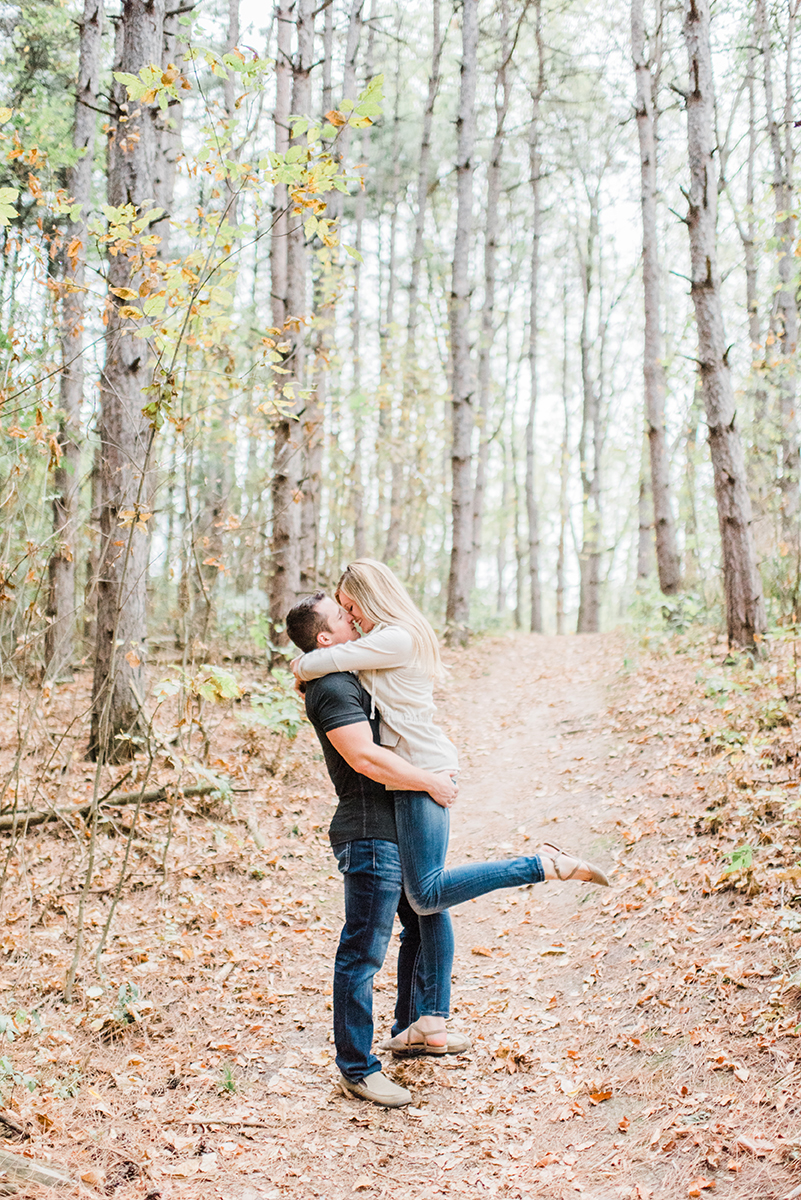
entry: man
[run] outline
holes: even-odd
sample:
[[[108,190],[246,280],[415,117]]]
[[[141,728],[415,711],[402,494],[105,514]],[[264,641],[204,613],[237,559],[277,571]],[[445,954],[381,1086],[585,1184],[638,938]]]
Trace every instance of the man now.
[[[306,683],[306,711],[319,739],[339,802],[328,833],[345,885],[345,920],[335,961],[333,995],[334,1033],[341,1088],[347,1093],[389,1108],[410,1104],[412,1095],[382,1073],[380,1060],[373,1055],[372,984],[386,954],[396,910],[403,926],[398,964],[398,992],[393,1033],[408,1027],[415,1019],[426,981],[421,978],[419,920],[403,894],[392,797],[387,790],[426,791],[442,802],[451,803],[458,791],[450,775],[419,770],[378,743],[378,716],[370,718],[371,698],[354,674],[340,672]],[[354,640],[358,637],[351,615],[321,591],[297,603],[287,616],[286,629],[293,642],[305,652]],[[453,1053],[468,1047],[467,1040],[451,1033],[447,1049]],[[450,960],[439,965],[443,983],[450,984]],[[451,921],[447,912],[423,919]]]

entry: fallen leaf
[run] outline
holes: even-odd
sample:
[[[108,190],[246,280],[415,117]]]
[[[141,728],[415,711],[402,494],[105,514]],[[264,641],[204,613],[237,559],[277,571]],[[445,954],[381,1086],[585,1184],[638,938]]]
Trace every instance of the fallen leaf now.
[[[750,1138],[746,1136],[739,1136],[734,1144],[740,1149],[758,1156],[762,1156],[775,1150],[775,1144],[767,1140],[759,1138]]]
[[[471,953],[476,956],[487,957],[492,957],[493,953],[491,949],[481,946],[475,946],[471,949]]]
[[[716,1186],[716,1180],[702,1177],[691,1182],[688,1191],[688,1195],[693,1198],[701,1196],[702,1190],[706,1189],[711,1190],[715,1190]]]
[[[369,1176],[360,1176],[356,1181],[353,1187],[354,1192],[355,1191],[365,1190],[374,1187],[373,1181]]]
[[[199,1168],[199,1160],[195,1159],[191,1159],[175,1163],[162,1164],[160,1168],[163,1174],[174,1177],[187,1178],[196,1174]]]
[[[598,1104],[610,1099],[613,1094],[611,1090],[591,1093],[589,1097],[594,1104]]]
[[[83,1182],[91,1185],[98,1186],[103,1184],[105,1180],[105,1176],[102,1171],[95,1169],[89,1169],[83,1172],[82,1172],[80,1177]]]
[[[618,1124],[618,1129],[623,1132],[627,1131],[630,1126],[630,1119],[624,1116]]]

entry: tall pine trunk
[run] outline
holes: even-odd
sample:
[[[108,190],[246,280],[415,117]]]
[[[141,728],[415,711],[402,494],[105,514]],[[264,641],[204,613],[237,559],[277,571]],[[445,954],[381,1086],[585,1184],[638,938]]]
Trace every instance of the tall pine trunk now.
[[[452,375],[452,434],[451,457],[452,479],[452,542],[446,613],[448,643],[465,646],[468,636],[470,605],[470,573],[472,542],[472,493],[471,442],[473,423],[474,380],[470,352],[468,326],[470,302],[470,245],[472,230],[473,166],[478,28],[477,0],[462,0],[462,57],[460,91],[457,121],[457,211],[450,305],[450,340]]]
[[[778,430],[781,452],[779,483],[781,498],[781,537],[792,551],[793,569],[798,570],[799,460],[799,442],[796,413],[795,357],[798,339],[798,310],[796,287],[794,190],[793,103],[792,57],[797,5],[791,2],[788,6],[787,44],[785,97],[781,121],[776,118],[773,95],[771,38],[763,0],[756,0],[756,26],[761,45],[767,124],[773,160],[774,238],[777,249],[778,286],[775,291],[770,323],[771,340],[781,348],[780,358],[770,353],[778,400]]]
[[[110,257],[108,267],[109,299],[105,362],[101,382],[99,434],[101,462],[101,548],[98,579],[98,602],[91,741],[91,754],[121,762],[136,753],[136,739],[144,729],[145,656],[147,595],[148,535],[131,516],[146,507],[150,497],[148,477],[152,432],[142,412],[150,376],[148,343],[136,337],[136,323],[120,314],[119,290],[138,290],[140,275],[136,246]],[[129,101],[123,85],[116,83],[113,96],[118,117],[109,132],[108,175],[108,202],[115,208],[130,203],[140,211],[152,197],[158,139],[155,124],[156,107]],[[118,71],[135,75],[147,64],[161,61],[165,0],[124,0],[117,32]]]
[[[660,316],[660,293],[656,207],[657,189],[656,156],[656,82],[646,53],[643,0],[631,0],[631,39],[636,81],[636,113],[640,152],[643,241],[642,263],[645,325],[643,364],[646,426],[649,442],[651,481],[658,578],[662,592],[667,595],[675,594],[681,588],[681,570],[670,498],[669,466],[665,428],[665,376],[662,360]]]
[[[595,249],[598,236],[598,196],[599,189],[590,195],[590,216],[586,242],[581,252],[580,265],[582,281],[582,318],[580,344],[582,387],[582,417],[579,451],[583,501],[582,511],[583,521],[582,546],[580,556],[580,601],[577,622],[577,633],[599,632],[600,624],[600,558],[601,436],[600,398],[592,376],[591,361],[590,309],[594,284]]]
[[[526,428],[526,461],[525,484],[528,536],[530,631],[542,632],[542,606],[539,567],[539,513],[537,496],[536,441],[536,419],[539,394],[539,280],[542,228],[542,211],[541,190],[542,162],[540,148],[540,108],[545,89],[544,45],[542,34],[541,0],[536,0],[536,14],[535,18],[538,64],[538,75],[536,88],[532,90],[532,113],[529,134],[529,177],[533,211],[530,266],[529,330],[528,355],[530,386],[529,412]]]
[[[66,290],[62,300],[61,333],[60,425],[58,438],[61,460],[54,470],[53,526],[55,547],[49,563],[48,626],[44,651],[49,676],[56,677],[69,670],[73,656],[76,625],[75,563],[77,554],[77,523],[80,476],[80,427],[84,385],[83,348],[83,326],[85,306],[84,283],[89,209],[97,116],[96,112],[104,11],[102,0],[85,0],[80,30],[80,51],[72,146],[82,155],[68,173],[67,190],[72,201],[81,206],[80,215],[65,228],[64,279]]]
[[[506,119],[511,95],[509,25],[509,14],[506,0],[501,0],[499,60],[495,80],[495,108],[496,122],[487,171],[487,193],[484,247],[484,295],[481,318],[478,370],[478,410],[479,439],[473,499],[472,555],[470,581],[474,587],[478,558],[481,550],[487,469],[491,439],[489,425],[491,394],[491,358],[495,332],[495,301],[502,161]]]
[[[711,56],[708,0],[685,0],[683,34],[688,56],[689,89],[686,97],[690,178],[687,221],[691,255],[691,291],[697,325],[699,369],[708,430],[722,548],[728,639],[732,645],[755,648],[766,627],[764,603],[751,530],[751,511],[742,448],[735,422],[736,413],[722,315],[716,241],[717,177],[714,162],[714,91]]]
[[[275,431],[272,490],[272,573],[270,603],[273,626],[281,626],[288,611],[295,602],[300,590],[303,445],[302,400],[296,400],[277,422]],[[304,213],[291,211],[289,215],[286,248],[285,339],[291,344],[284,364],[290,372],[296,395],[305,386],[305,321],[307,314],[307,252],[304,231]],[[292,85],[291,112],[296,115],[309,115],[311,108],[311,72],[313,51],[315,6],[313,0],[296,0],[296,53],[292,61]],[[306,143],[299,137],[296,144],[301,147]],[[281,631],[279,640],[286,641],[286,635]]]

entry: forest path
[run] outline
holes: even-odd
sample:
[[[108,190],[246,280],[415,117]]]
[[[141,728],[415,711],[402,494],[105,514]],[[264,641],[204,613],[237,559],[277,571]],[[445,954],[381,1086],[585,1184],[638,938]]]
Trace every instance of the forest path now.
[[[291,1066],[272,1078],[283,1097],[286,1156],[272,1189],[245,1189],[244,1200],[308,1196],[432,1197],[458,1195],[561,1199],[579,1194],[592,1200],[663,1200],[705,1194],[716,1178],[723,1196],[775,1199],[786,1192],[787,1168],[738,1148],[737,1136],[754,1136],[752,1115],[766,1091],[735,1083],[725,1069],[711,1075],[701,1027],[715,1028],[716,991],[691,985],[689,1003],[682,1005],[702,947],[728,921],[733,900],[715,894],[695,910],[697,841],[673,832],[681,798],[696,786],[691,775],[679,776],[660,738],[641,738],[626,715],[631,698],[658,717],[660,677],[639,678],[622,636],[555,637],[525,635],[486,639],[451,657],[451,675],[438,700],[438,719],[459,747],[462,769],[448,863],[533,852],[541,840],[553,840],[596,860],[612,877],[611,889],[557,882],[489,894],[452,911],[456,935],[452,1024],[470,1033],[474,1050],[457,1058],[395,1062],[386,1054],[386,1069],[415,1093],[414,1109],[390,1112],[340,1096],[331,1087],[333,1063],[299,1079]],[[394,944],[375,985],[377,1038],[390,1027],[394,997]],[[728,1024],[719,1062],[742,1071],[753,1042],[736,1044]],[[332,931],[341,912],[339,881],[329,877]],[[303,1036],[320,1040],[314,1015]],[[768,1080],[781,1081],[783,1059]]]
[[[703,821],[732,768],[709,734],[705,672],[719,670],[715,659],[643,652],[621,635],[556,638],[527,635],[485,638],[452,655],[449,682],[438,698],[440,721],[460,748],[462,790],[453,811],[450,863],[533,853],[544,839],[580,852],[608,870],[612,887],[557,882],[499,891],[452,910],[456,935],[452,1021],[473,1039],[469,1054],[398,1062],[384,1054],[385,1069],[414,1093],[413,1108],[385,1110],[340,1094],[331,1035],[331,972],[343,916],[342,885],[326,836],[334,798],[314,734],[305,726],[274,777],[269,742],[258,749],[245,706],[228,713],[215,735],[217,762],[242,782],[234,803],[175,815],[167,885],[159,888],[150,862],[140,862],[131,898],[121,905],[108,953],[108,995],[134,981],[147,1008],[122,1039],[101,1043],[93,1031],[108,1001],[85,996],[67,1035],[57,995],[43,1010],[44,1026],[64,1042],[61,1092],[19,1101],[33,1128],[43,1107],[54,1125],[40,1127],[31,1149],[80,1164],[100,1162],[113,1183],[115,1200],[142,1200],[156,1189],[164,1200],[394,1200],[497,1196],[503,1200],[676,1200],[715,1193],[731,1200],[783,1200],[798,1182],[791,1173],[801,1153],[795,1018],[779,1027],[771,996],[797,969],[792,908],[784,928],[769,901],[728,888],[721,851]],[[28,933],[5,933],[24,940],[15,989],[17,1007],[33,1011],[55,971],[66,969],[63,887],[53,863],[71,847],[51,829],[33,843],[23,873],[45,898],[57,887],[58,906]],[[397,935],[374,987],[377,1042],[391,1028]],[[104,832],[98,889],[114,886],[123,840]],[[14,1045],[15,1068],[40,1071],[35,1035]],[[167,817],[156,813],[143,834],[158,848]],[[72,684],[59,692],[59,704],[76,704]],[[21,891],[12,918],[30,911]]]

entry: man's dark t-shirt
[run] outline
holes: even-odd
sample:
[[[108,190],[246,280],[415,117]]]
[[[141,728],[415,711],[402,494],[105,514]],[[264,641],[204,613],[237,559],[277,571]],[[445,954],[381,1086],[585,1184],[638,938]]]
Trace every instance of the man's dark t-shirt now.
[[[306,711],[321,744],[328,772],[339,800],[329,831],[329,837],[332,845],[363,839],[397,841],[392,795],[381,785],[356,772],[330,743],[326,735],[330,731],[367,720],[370,724],[374,742],[379,743],[379,721],[377,717],[370,719],[371,697],[353,673],[335,673],[307,682],[305,695]]]

